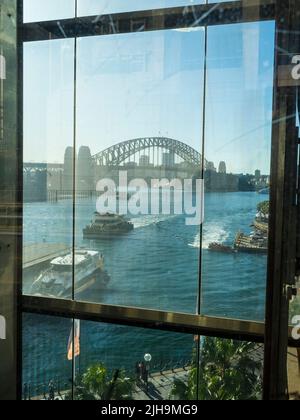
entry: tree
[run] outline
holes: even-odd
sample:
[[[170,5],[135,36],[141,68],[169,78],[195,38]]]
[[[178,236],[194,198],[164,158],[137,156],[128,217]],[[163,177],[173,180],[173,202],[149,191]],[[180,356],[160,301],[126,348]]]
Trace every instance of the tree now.
[[[175,381],[171,394],[171,398],[193,400],[197,400],[197,392],[199,389],[199,400],[256,400],[260,398],[261,389],[262,385],[261,380],[261,364],[253,359],[250,354],[255,350],[255,344],[251,343],[243,343],[232,340],[227,340],[216,338],[205,338],[201,352],[201,357],[200,368],[198,372],[195,356],[187,385],[179,380]]]
[[[75,400],[133,400],[134,383],[133,379],[126,377],[126,373],[122,370],[116,371],[113,378],[110,378],[106,367],[102,364],[95,364],[87,369],[87,371],[80,377],[76,380],[75,389]]]
[[[296,316],[300,316],[300,298],[298,295],[291,304],[290,307],[290,323],[292,323],[293,318]]]
[[[257,205],[257,208],[258,212],[262,213],[265,216],[269,214],[270,208],[270,203],[269,201],[265,201],[260,203]]]

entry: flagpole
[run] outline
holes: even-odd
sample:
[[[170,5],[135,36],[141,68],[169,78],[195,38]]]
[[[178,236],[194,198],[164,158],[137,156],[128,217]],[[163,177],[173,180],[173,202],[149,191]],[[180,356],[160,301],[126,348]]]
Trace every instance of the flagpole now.
[[[75,319],[73,319],[72,322],[73,323],[72,330],[72,400],[74,400],[75,394],[75,377],[76,373],[75,354]]]
[[[76,376],[76,341],[75,343],[76,337],[76,320],[74,320],[73,335],[73,376],[74,386],[74,390],[75,392]],[[75,398],[75,395],[74,396]]]

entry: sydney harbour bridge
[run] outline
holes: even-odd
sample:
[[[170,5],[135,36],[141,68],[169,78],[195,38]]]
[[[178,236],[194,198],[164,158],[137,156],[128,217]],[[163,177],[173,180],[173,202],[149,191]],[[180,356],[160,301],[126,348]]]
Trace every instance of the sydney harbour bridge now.
[[[103,178],[117,179],[120,170],[127,170],[128,179],[141,178],[148,180],[155,178],[182,179],[189,178],[199,175],[202,171],[202,166],[205,171],[216,172],[214,164],[204,159],[200,153],[190,146],[178,140],[165,137],[144,137],[120,142],[92,156],[89,147],[83,146],[79,149],[78,155],[74,157],[74,150],[71,146],[65,150],[64,163],[60,164],[44,163],[24,163],[24,192],[30,202],[36,197],[37,201],[46,199],[50,192],[69,195],[73,188],[74,174],[76,181],[76,188],[79,193],[95,191],[96,183]],[[222,169],[226,163],[222,161]],[[226,172],[222,170],[224,177]]]
[[[200,166],[202,165],[202,158],[201,154],[191,147],[184,143],[173,139],[162,137],[151,137],[149,138],[139,138],[119,143],[97,154],[93,158],[99,166],[118,166],[127,161],[129,158],[134,157],[141,152],[150,151],[150,155],[159,150],[170,153],[170,155],[176,155],[182,159],[184,163]]]

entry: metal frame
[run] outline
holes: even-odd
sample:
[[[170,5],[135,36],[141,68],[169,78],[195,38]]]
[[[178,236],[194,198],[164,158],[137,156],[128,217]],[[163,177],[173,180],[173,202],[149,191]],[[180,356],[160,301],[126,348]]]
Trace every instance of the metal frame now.
[[[21,314],[19,310],[21,295],[21,276],[22,266],[16,263],[22,254],[22,238],[18,236],[22,225],[22,208],[18,204],[22,202],[22,194],[19,173],[22,169],[22,145],[17,130],[19,129],[21,117],[19,103],[17,96],[19,89],[18,82],[19,78],[16,51],[18,42],[17,36],[16,19],[18,14],[17,2],[1,2],[1,9],[4,5],[3,15],[1,19],[5,26],[0,29],[10,31],[4,39],[4,44],[1,45],[1,53],[6,55],[7,72],[6,87],[2,98],[6,107],[5,114],[11,113],[11,123],[7,124],[5,118],[2,127],[5,135],[1,140],[6,139],[1,148],[1,163],[3,171],[1,182],[3,190],[0,197],[1,205],[6,209],[7,219],[7,228],[0,233],[1,244],[0,249],[1,262],[0,279],[0,312],[6,319],[6,339],[0,342],[1,354],[0,367],[1,373],[6,379],[0,382],[0,399],[14,400],[20,392],[21,373],[21,346],[20,342],[21,336]]]
[[[17,88],[17,149],[17,177],[19,186],[17,199],[18,213],[18,227],[20,232],[22,232],[23,226],[23,41],[21,28],[23,20],[23,1],[17,0],[17,75],[18,79]],[[22,399],[22,313],[21,309],[22,305],[23,273],[23,235],[18,235],[16,254],[18,263],[15,268],[16,272],[17,286],[16,284],[17,302],[17,345],[16,349],[17,353],[16,358],[17,362],[16,369],[16,384],[17,398]]]
[[[167,312],[155,310],[101,304],[95,303],[27,296],[23,296],[23,311],[25,312],[69,318],[82,319],[88,321],[92,321],[132,326],[170,331],[181,332],[197,335],[217,337],[234,339],[244,341],[251,341],[260,343],[264,343],[264,324],[256,322],[201,316],[191,314]]]
[[[23,42],[48,40],[68,38],[130,33],[145,31],[164,30],[182,28],[252,22],[256,21],[271,20],[275,18],[275,0],[242,0],[240,1],[229,1],[227,2],[169,8],[141,11],[135,11],[124,13],[116,13],[105,15],[96,16],[78,17],[67,19],[43,22],[27,23],[23,25]]]
[[[21,298],[20,313],[25,312],[125,325],[210,336],[265,343],[266,349],[264,389],[265,399],[272,399],[271,395],[278,397],[278,389],[269,389],[281,377],[283,370],[281,362],[281,372],[274,372],[274,368],[282,358],[284,338],[277,340],[279,329],[283,330],[282,316],[275,315],[283,301],[280,293],[284,276],[287,272],[287,267],[283,268],[285,255],[282,248],[282,237],[287,238],[290,233],[291,225],[284,227],[284,217],[289,211],[288,204],[282,208],[283,196],[291,194],[284,176],[288,163],[288,155],[283,159],[282,151],[286,148],[284,135],[291,132],[291,124],[286,122],[287,131],[283,133],[282,124],[275,124],[273,135],[273,147],[272,152],[273,170],[272,205],[270,251],[268,264],[269,268],[268,280],[266,334],[264,324],[230,319],[223,319],[134,308],[25,296]],[[67,38],[129,33],[190,27],[253,22],[266,20],[281,19],[276,4],[276,0],[246,0],[187,7],[183,7],[97,16],[81,17],[50,22],[20,23],[19,30],[20,55],[22,43]],[[292,102],[286,104],[282,98],[275,102],[276,115],[283,117],[292,109]],[[22,121],[20,121],[20,140],[19,147],[22,151]],[[20,93],[22,86],[21,76],[22,63],[20,58]],[[19,12],[21,17],[23,1],[19,0]],[[286,4],[293,0],[280,0],[279,3]],[[298,346],[300,344],[290,341],[290,345]],[[289,222],[293,215],[288,214]],[[21,99],[18,107],[21,111]]]
[[[298,29],[296,22],[296,4],[294,0],[278,0],[276,9],[277,31],[276,45],[277,49],[275,66],[277,70],[274,81],[274,101],[272,147],[272,164],[271,177],[272,181],[270,211],[269,262],[266,313],[266,329],[264,393],[264,400],[286,399],[288,386],[287,381],[287,368],[286,364],[288,343],[289,308],[290,299],[289,288],[294,284],[296,271],[296,239],[297,184],[298,130],[296,126],[296,87],[281,86],[279,71],[280,65],[288,65],[293,54],[297,53],[297,38],[293,31]]]

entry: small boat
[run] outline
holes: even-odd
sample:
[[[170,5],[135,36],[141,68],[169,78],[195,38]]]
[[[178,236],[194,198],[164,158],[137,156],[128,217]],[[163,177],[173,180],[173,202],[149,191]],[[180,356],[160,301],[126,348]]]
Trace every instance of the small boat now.
[[[86,226],[83,231],[84,238],[89,239],[98,239],[110,237],[117,236],[128,233],[134,229],[134,225],[123,216],[111,213],[100,214],[97,211],[94,215],[94,219],[90,225]]]
[[[36,295],[40,295],[45,297],[68,298],[72,297],[73,279],[73,254],[72,253],[55,258],[52,260],[49,267],[41,273],[33,284],[31,290],[31,294]],[[74,256],[75,293],[77,296],[82,293],[91,288],[101,288],[107,285],[111,278],[104,269],[104,259],[100,252],[88,250],[76,250]]]
[[[266,188],[264,188],[258,191],[258,194],[265,195],[269,195],[270,193],[270,188],[268,187]]]
[[[268,251],[268,241],[266,237],[257,235],[255,236],[248,236],[240,232],[239,232],[236,237],[234,244],[234,248],[237,252],[254,253],[267,253]]]
[[[219,243],[215,242],[210,244],[209,245],[209,250],[211,251],[227,253],[232,253],[237,252],[232,247],[224,245]]]
[[[262,233],[267,235],[269,230],[269,223],[256,219],[254,222],[254,226],[257,231],[262,232]]]

